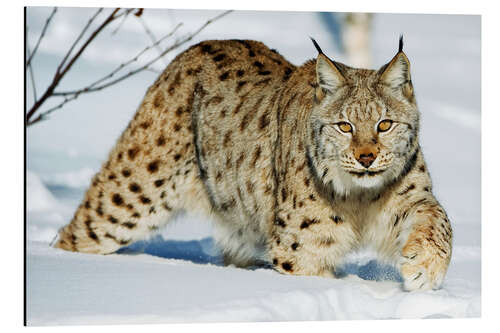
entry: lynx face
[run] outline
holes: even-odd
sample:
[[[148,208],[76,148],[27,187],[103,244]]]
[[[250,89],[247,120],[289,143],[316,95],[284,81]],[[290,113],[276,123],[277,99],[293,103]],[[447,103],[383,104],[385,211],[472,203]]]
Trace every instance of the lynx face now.
[[[317,102],[311,116],[311,124],[314,134],[314,149],[318,151],[317,162],[336,171],[337,181],[332,184],[337,193],[345,194],[358,190],[380,188],[401,176],[412,161],[417,147],[418,115],[409,74],[409,61],[403,53],[398,53],[391,62],[377,71],[352,68],[332,61],[322,54],[318,58],[316,70],[320,89],[317,95]]]

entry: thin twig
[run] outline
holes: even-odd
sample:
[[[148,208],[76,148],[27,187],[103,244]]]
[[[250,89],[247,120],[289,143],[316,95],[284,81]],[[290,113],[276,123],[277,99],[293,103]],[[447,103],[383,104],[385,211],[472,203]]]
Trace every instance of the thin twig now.
[[[178,41],[168,48],[162,51],[162,53],[148,62],[144,65],[114,80],[102,85],[95,87],[87,89],[84,91],[75,91],[62,93],[58,93],[58,95],[65,95],[86,93],[98,91],[115,84],[135,74],[148,68],[159,59],[169,52],[175,49],[189,41],[202,31],[206,26],[215,21],[232,12],[232,10],[229,10],[211,19],[206,22],[197,30],[193,33],[182,39]]]
[[[163,51],[157,56],[142,66],[116,79],[101,85],[97,86],[100,83],[104,82],[126,66],[135,61],[143,54],[160,43],[166,38],[170,36],[179,28],[182,23],[178,24],[171,32],[156,42],[142,50],[137,56],[119,66],[107,75],[96,81],[90,85],[80,90],[63,92],[55,92],[54,90],[62,77],[71,67],[88,45],[107,24],[126,13],[120,15],[114,16],[119,9],[118,7],[97,30],[96,29],[86,42],[61,72],[59,76],[55,77],[54,81],[41,98],[34,104],[39,106],[36,109],[32,108],[28,114],[27,121],[28,126],[32,125],[47,118],[48,115],[56,110],[61,108],[67,103],[76,99],[82,94],[101,90],[128,78],[137,73],[146,70],[152,70],[150,66],[168,53],[193,39],[197,35],[207,26],[213,22],[232,12],[232,10],[226,11],[207,21],[194,32],[179,40],[175,41],[175,43]],[[30,120],[36,110],[47,98],[53,96],[64,96],[64,100],[57,105],[41,113],[33,119]]]
[[[56,71],[56,75],[60,72],[69,56],[70,56],[73,50],[78,43],[84,35],[90,26],[97,17],[103,10],[103,8],[99,8],[95,13],[88,21],[69,49],[68,50],[58,66]]]
[[[145,71],[148,71],[153,73],[160,74],[161,72],[161,71],[151,68],[146,68]]]
[[[174,34],[183,24],[179,23],[173,30],[161,38],[154,44],[148,46],[142,50],[134,57],[124,63],[121,64],[108,74],[97,80],[86,87],[81,89],[71,91],[59,92],[54,92],[53,95],[56,96],[64,96],[84,93],[93,91],[91,89],[100,83],[114,76],[118,72],[123,69],[127,66],[136,61],[145,53],[154,47],[158,45],[163,41]]]
[[[86,48],[93,40],[102,30],[106,26],[110,23],[117,18],[115,15],[120,9],[121,8],[116,8],[108,17],[92,34],[87,40],[80,48],[78,51],[61,73],[61,75],[63,75],[69,70]]]
[[[50,97],[51,97],[55,89],[61,80],[67,72],[72,66],[80,56],[86,48],[99,33],[110,23],[119,16],[114,15],[120,10],[117,7],[108,17],[90,36],[87,40],[80,48],[65,67],[65,68],[61,70],[58,68],[51,83],[44,93],[41,98],[37,100],[31,108],[27,115],[28,125],[30,119],[42,104]]]
[[[36,90],[35,79],[32,66],[30,62],[29,64],[27,64],[28,69],[31,83],[33,91],[33,95],[34,101],[35,103],[37,99],[37,94]],[[26,45],[28,54],[28,58],[31,54],[32,56],[29,45],[28,40],[26,40]]]
[[[144,29],[146,33],[150,38],[154,45],[156,45],[156,48],[159,54],[161,54],[162,50],[157,41],[156,37],[151,30],[150,30],[142,16],[138,16],[138,18]],[[166,65],[166,63],[162,60],[163,64]]]
[[[116,28],[116,29],[111,32],[111,35],[115,35],[123,25],[128,17],[131,11],[132,10],[127,10],[124,15],[122,20],[120,22]]]
[[[28,120],[27,126],[29,126],[46,119],[47,115],[48,115],[56,110],[61,108],[67,103],[78,98],[79,95],[74,95],[74,96],[66,98],[64,98],[63,102],[62,102],[55,106],[41,113],[36,117],[32,120]]]
[[[36,53],[41,42],[45,35],[47,29],[53,17],[57,11],[57,7],[54,7],[51,13],[47,19],[42,29],[42,31],[36,44],[32,52],[27,61],[27,66],[29,66],[30,65],[33,58]]]
[[[74,48],[81,39],[89,27],[99,14],[102,12],[103,8],[99,8],[96,12],[87,23],[85,27],[82,30],[80,34],[74,42],[73,44],[68,51],[58,67],[56,73],[59,73],[61,69],[64,65],[67,59],[72,52]],[[124,12],[117,16],[113,16],[119,11],[119,7],[113,11],[113,12],[108,18],[114,17],[107,23],[105,22],[107,24],[123,15],[124,15],[125,18],[133,9],[128,9]]]

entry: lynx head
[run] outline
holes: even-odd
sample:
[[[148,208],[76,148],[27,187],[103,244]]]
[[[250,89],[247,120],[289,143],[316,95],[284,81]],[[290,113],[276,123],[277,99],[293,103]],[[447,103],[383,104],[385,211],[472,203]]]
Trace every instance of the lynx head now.
[[[377,191],[400,177],[415,161],[418,145],[417,138],[419,123],[419,117],[410,76],[410,63],[403,50],[403,41],[401,36],[398,51],[391,61],[378,70],[356,69],[331,60],[323,54],[317,43],[313,40],[319,54],[316,60],[316,77],[318,86],[315,93],[315,102],[310,119],[311,140],[307,152],[309,161],[322,183],[332,187],[336,192],[343,195],[370,190]]]

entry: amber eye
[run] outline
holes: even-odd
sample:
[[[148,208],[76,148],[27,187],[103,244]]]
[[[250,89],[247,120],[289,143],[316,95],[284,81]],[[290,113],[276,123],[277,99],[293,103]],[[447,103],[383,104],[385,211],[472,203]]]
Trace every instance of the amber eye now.
[[[341,131],[345,133],[352,132],[352,127],[349,123],[345,122],[340,122],[342,123],[338,123],[338,126]]]
[[[393,123],[392,120],[382,120],[378,125],[378,131],[380,132],[384,132],[388,131],[391,127]]]

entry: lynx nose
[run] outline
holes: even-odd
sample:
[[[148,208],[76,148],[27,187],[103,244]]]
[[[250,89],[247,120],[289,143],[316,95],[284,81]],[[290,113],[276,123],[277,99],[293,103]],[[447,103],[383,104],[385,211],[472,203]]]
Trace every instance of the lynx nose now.
[[[359,157],[357,157],[358,162],[364,166],[366,168],[367,168],[372,164],[376,157],[372,152],[365,154],[360,154]]]
[[[368,168],[374,161],[377,157],[377,151],[376,147],[370,146],[365,146],[354,150],[354,156],[356,159],[363,167]]]
[[[372,145],[364,145],[364,146],[356,148],[355,148],[353,152],[356,159],[363,167],[368,168],[369,168],[377,157],[377,147]]]

